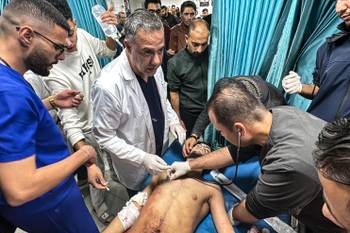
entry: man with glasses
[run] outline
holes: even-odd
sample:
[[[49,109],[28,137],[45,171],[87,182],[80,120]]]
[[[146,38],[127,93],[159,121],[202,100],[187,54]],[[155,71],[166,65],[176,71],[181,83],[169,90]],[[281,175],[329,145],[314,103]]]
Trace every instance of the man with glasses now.
[[[73,19],[71,10],[66,0],[47,0],[59,10],[66,19],[70,29],[69,39],[71,43],[65,54],[65,60],[61,61],[54,65],[48,77],[43,78],[48,86],[54,94],[65,89],[70,89],[79,90],[85,97],[82,102],[77,108],[65,109],[61,109],[58,113],[64,133],[70,146],[72,146],[75,152],[85,145],[92,145],[97,153],[97,165],[85,166],[78,170],[78,182],[84,179],[86,184],[86,169],[88,181],[95,187],[90,186],[90,190],[92,205],[98,216],[102,222],[106,222],[113,213],[109,211],[109,207],[103,202],[105,192],[97,189],[105,189],[106,182],[103,175],[99,167],[104,171],[104,164],[105,156],[100,149],[91,132],[92,124],[92,102],[90,96],[91,87],[101,69],[97,57],[111,57],[115,54],[116,44],[110,37],[103,41],[94,37],[84,30],[77,27],[76,23]],[[101,16],[103,22],[109,24],[117,25],[117,19],[111,8]]]
[[[53,6],[42,0],[25,1],[21,0],[12,0],[6,7],[0,18],[0,108],[0,184],[1,188],[0,199],[0,215],[13,225],[19,227],[28,232],[99,232],[86,207],[72,174],[77,168],[86,163],[93,165],[96,160],[96,154],[92,147],[87,145],[70,155],[59,130],[40,99],[22,76],[29,69],[42,76],[48,75],[53,65],[64,58],[64,51],[71,46],[68,36],[69,26],[64,18]]]
[[[181,22],[173,27],[171,30],[169,45],[168,53],[172,55],[174,55],[183,48],[187,47],[186,46],[186,36],[188,36],[189,30],[189,26],[191,22],[195,17],[197,13],[196,9],[196,5],[194,2],[190,1],[186,1],[181,4]]]

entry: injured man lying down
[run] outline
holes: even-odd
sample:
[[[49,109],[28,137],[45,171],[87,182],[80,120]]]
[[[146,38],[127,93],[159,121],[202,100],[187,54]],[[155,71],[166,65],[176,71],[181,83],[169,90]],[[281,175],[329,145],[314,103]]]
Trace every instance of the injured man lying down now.
[[[224,205],[224,200],[221,189],[218,185],[200,180],[200,172],[195,172],[182,179],[170,181],[166,173],[153,177],[150,185],[146,187],[143,191],[132,197],[123,209],[118,214],[118,215],[102,233],[121,233],[125,232],[130,233],[152,233],[156,232],[167,233],[181,232],[185,233],[189,233],[193,232],[200,221],[211,211],[216,229],[218,233],[233,233],[234,231],[227,214]],[[191,156],[199,156],[210,152],[210,147],[204,144],[200,144],[191,151]]]

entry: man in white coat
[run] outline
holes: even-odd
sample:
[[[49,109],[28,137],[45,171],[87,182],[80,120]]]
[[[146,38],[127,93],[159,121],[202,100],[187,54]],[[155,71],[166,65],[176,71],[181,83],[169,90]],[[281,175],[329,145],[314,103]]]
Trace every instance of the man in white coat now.
[[[93,132],[100,146],[110,154],[112,159],[114,170],[120,182],[127,187],[130,195],[143,188],[143,183],[148,173],[155,175],[169,168],[160,156],[168,144],[168,135],[169,131],[183,143],[186,132],[180,124],[176,114],[167,100],[167,85],[164,79],[161,67],[164,45],[164,36],[162,23],[158,17],[145,10],[136,10],[128,19],[125,25],[125,49],[119,57],[103,68],[92,89],[93,109]]]

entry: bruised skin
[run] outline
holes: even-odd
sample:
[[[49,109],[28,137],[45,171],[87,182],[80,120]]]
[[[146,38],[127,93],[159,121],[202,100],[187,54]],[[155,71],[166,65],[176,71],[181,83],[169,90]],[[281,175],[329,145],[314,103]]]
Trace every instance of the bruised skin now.
[[[142,208],[140,217],[128,232],[133,233],[172,233],[177,231],[180,225],[181,232],[186,233],[193,232],[198,223],[208,214],[209,210],[208,200],[211,196],[211,192],[216,192],[221,190],[217,186],[205,183],[196,179],[190,178],[186,178],[184,179],[164,182],[157,187],[153,192],[146,205]]]

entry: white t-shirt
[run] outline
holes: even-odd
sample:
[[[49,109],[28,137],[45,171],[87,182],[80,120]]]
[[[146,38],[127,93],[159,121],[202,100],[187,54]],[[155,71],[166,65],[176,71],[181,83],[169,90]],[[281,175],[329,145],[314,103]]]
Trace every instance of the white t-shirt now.
[[[54,94],[61,90],[68,89],[80,90],[84,97],[84,99],[78,108],[63,109],[58,112],[63,128],[64,132],[68,140],[72,145],[85,138],[83,133],[90,133],[92,125],[92,103],[90,93],[91,87],[101,69],[97,57],[112,57],[116,52],[107,48],[105,41],[103,41],[94,37],[82,29],[77,29],[77,51],[70,53],[65,53],[65,59],[54,66],[50,73],[49,77],[44,78],[45,82]]]

